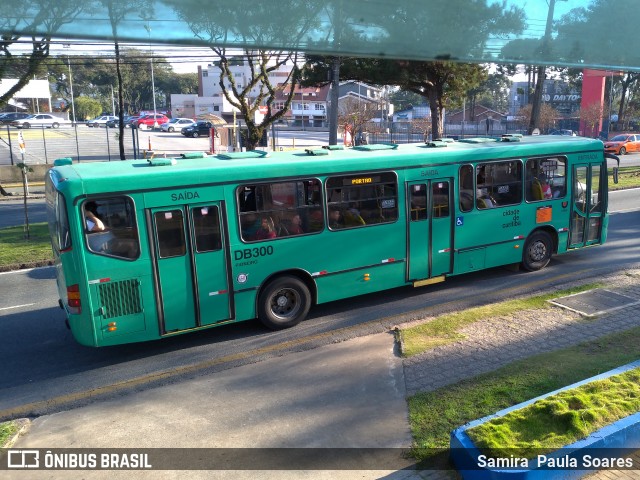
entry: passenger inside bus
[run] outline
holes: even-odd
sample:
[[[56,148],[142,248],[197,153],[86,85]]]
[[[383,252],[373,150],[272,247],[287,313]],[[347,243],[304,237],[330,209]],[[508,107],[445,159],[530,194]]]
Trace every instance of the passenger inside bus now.
[[[242,238],[245,240],[255,240],[256,234],[261,226],[261,222],[255,213],[247,213],[240,216],[241,222]]]
[[[276,234],[273,221],[270,217],[263,217],[261,220],[261,224],[260,228],[256,231],[255,238],[258,240],[262,240],[267,239],[276,238]]]
[[[304,230],[302,226],[302,221],[300,215],[297,214],[292,217],[290,225],[288,229],[288,233],[291,235],[296,235],[305,234]]]
[[[345,227],[344,220],[341,214],[339,209],[335,208],[331,208],[329,212],[329,227],[332,229],[340,229]]]
[[[101,219],[98,216],[96,203],[92,201],[85,203],[85,218],[86,222],[87,230],[91,232],[98,232],[106,230],[105,226]]]

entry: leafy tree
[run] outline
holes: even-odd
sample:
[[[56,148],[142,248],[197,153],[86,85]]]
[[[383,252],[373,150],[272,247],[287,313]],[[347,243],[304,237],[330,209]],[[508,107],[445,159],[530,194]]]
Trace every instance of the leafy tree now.
[[[18,2],[0,2],[0,78],[4,77],[9,68],[14,68],[14,75],[18,77],[17,83],[6,92],[0,96],[0,109],[36,75],[42,73],[42,63],[49,57],[51,37],[66,23],[71,22],[78,14],[82,12],[85,6],[75,2],[51,2],[47,0],[25,0]],[[16,72],[14,64],[15,56],[11,51],[11,47],[23,36],[31,39],[32,49],[30,55],[25,55],[20,69]],[[47,32],[41,35],[25,35],[21,32],[31,32],[37,29]]]
[[[100,3],[107,8],[108,15],[114,40],[118,91],[119,141],[119,151],[121,160],[125,160],[124,139],[124,106],[123,83],[123,78],[120,66],[120,47],[118,39],[118,24],[124,20],[131,12],[144,12],[145,15],[153,15],[153,3],[149,0],[99,0]]]
[[[81,121],[88,120],[94,118],[102,113],[103,109],[102,104],[98,100],[83,96],[75,98],[74,105],[75,103],[75,110],[77,119]]]
[[[390,94],[389,98],[390,102],[394,105],[396,111],[400,110],[404,110],[416,105],[423,103],[424,100],[423,97],[415,93],[400,89],[396,89],[395,91]]]
[[[466,93],[470,89],[478,85],[486,75],[486,68],[480,65],[465,64],[445,61],[441,62],[415,62],[398,60],[376,59],[348,59],[343,61],[341,69],[341,75],[343,79],[357,80],[376,85],[396,85],[402,90],[410,92],[423,98],[430,105],[433,135],[440,138],[443,134],[443,119],[444,109],[455,105]],[[323,66],[323,61],[307,66],[305,72],[309,75],[305,81],[310,82],[319,76]]]
[[[484,66],[450,62],[448,52],[466,51],[470,57],[482,58],[489,37],[521,32],[524,27],[524,11],[517,7],[507,7],[506,3],[489,3],[470,0],[458,0],[454,2],[433,2],[429,9],[419,10],[412,9],[409,4],[398,5],[393,3],[388,4],[385,20],[385,33],[400,44],[409,42],[424,45],[426,54],[443,61],[427,62],[381,59],[343,59],[340,69],[340,78],[357,80],[376,85],[394,85],[424,97],[430,106],[434,136],[441,136],[443,132],[442,123],[443,109],[461,98],[464,91],[477,86],[486,74]],[[310,58],[305,73],[305,83],[327,80],[331,59],[326,57]],[[360,11],[360,16],[367,17],[368,13]],[[375,19],[364,18],[368,20],[375,24]],[[451,31],[456,31],[457,35],[451,35]],[[358,20],[361,24],[367,21]],[[451,14],[452,9],[457,15]]]

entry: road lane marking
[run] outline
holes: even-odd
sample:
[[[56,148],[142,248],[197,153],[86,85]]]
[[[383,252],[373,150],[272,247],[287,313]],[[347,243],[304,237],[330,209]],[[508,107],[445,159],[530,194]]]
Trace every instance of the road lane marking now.
[[[29,303],[31,304],[15,305],[17,306],[4,307],[0,308],[0,311],[6,310],[19,308],[31,306],[36,304],[34,303]]]

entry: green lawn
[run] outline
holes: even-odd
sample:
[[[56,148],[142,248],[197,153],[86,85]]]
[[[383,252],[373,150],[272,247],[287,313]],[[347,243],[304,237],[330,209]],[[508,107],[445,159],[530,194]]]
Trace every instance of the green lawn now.
[[[25,237],[25,230],[24,226],[4,228],[0,229],[0,270],[23,265],[31,265],[36,263],[49,261],[53,259],[50,239],[46,223],[36,223],[30,225],[30,237],[27,241]]]
[[[512,455],[523,458],[531,458],[538,454],[546,454],[582,439],[601,428],[640,411],[640,369],[635,369],[561,392],[467,430],[467,434],[484,453],[493,458],[508,457]]]
[[[619,169],[619,180],[618,184],[613,184],[612,172],[609,168],[609,189],[612,190],[640,187],[640,167],[623,167]]]
[[[474,419],[478,419],[519,403],[631,362],[640,359],[640,342],[636,341],[640,333],[640,327],[628,331],[612,335],[568,349],[537,355],[509,365],[493,372],[430,392],[416,394],[409,399],[410,424],[414,438],[414,456],[430,464],[437,453],[446,452],[452,430]]]

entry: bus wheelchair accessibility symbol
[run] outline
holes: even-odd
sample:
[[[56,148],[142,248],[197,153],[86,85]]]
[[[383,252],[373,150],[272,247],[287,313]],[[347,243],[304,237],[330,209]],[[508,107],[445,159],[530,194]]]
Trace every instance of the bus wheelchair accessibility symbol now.
[[[456,226],[463,226],[464,220],[463,221],[463,216],[459,216],[457,217],[456,218]]]

